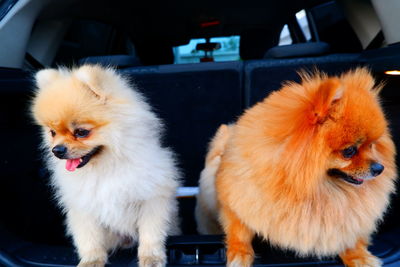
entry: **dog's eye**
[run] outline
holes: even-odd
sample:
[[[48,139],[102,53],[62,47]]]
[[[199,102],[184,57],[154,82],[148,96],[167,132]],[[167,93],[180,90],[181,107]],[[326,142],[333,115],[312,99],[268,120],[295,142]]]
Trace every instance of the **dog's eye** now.
[[[53,130],[50,130],[50,133],[53,138],[56,134],[57,133]]]
[[[352,158],[357,152],[357,147],[355,146],[351,146],[347,148],[342,151],[342,154],[344,158]]]
[[[77,138],[83,138],[88,136],[90,132],[90,130],[85,129],[81,128],[79,128],[74,131],[74,136]]]

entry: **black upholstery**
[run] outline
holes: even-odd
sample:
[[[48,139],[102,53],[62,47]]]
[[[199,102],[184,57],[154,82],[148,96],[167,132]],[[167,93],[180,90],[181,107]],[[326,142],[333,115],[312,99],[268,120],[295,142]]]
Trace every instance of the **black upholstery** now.
[[[309,42],[305,43],[300,43],[288,45],[276,46],[268,50],[263,58],[269,59],[267,58],[277,58],[275,59],[284,58],[308,57],[315,56],[319,56],[324,55],[328,53],[330,48],[329,44],[322,42]]]
[[[251,29],[245,30],[241,33],[240,38],[240,43],[239,47],[240,51],[240,59],[245,60],[262,59],[264,56],[267,50],[279,44],[280,34],[283,28],[283,24],[276,24],[276,25],[269,27],[265,29]]]
[[[399,92],[400,84],[400,76],[390,76],[392,77],[385,76],[380,73],[379,72],[376,76],[379,81],[386,83],[386,86],[382,90],[380,94],[382,98],[382,105],[384,109],[386,116],[389,121],[389,127],[394,141],[396,145],[397,153],[399,153],[400,149],[400,90]],[[383,222],[380,227],[380,232],[386,232],[390,233],[394,229],[400,230],[400,197],[399,193],[392,196],[391,204],[384,218]],[[396,160],[397,166],[400,166],[400,158],[397,154]],[[400,188],[397,182],[397,193]],[[396,238],[400,241],[399,236]]]
[[[246,108],[261,100],[272,91],[280,88],[282,82],[286,80],[300,80],[296,72],[300,69],[311,70],[315,67],[330,74],[340,73],[356,66],[378,61],[356,54],[342,54],[318,57],[274,60],[258,60],[245,62],[211,63],[127,68],[119,71],[129,78],[148,99],[154,110],[164,121],[166,126],[165,145],[173,148],[176,152],[184,177],[185,185],[196,186],[200,170],[203,168],[207,144],[220,124],[234,121]],[[77,259],[70,245],[64,237],[64,228],[59,210],[55,206],[48,184],[48,174],[41,165],[40,153],[37,149],[39,141],[39,129],[32,125],[28,112],[28,103],[32,93],[31,75],[18,70],[0,69],[0,143],[2,150],[0,157],[0,209],[4,215],[0,221],[0,265],[17,266],[73,266]],[[390,211],[375,240],[374,253],[384,258],[385,266],[398,267],[400,260],[399,223],[398,219],[400,200],[395,198]],[[337,260],[298,259],[288,252],[270,250],[265,244],[256,249],[259,254],[255,266],[274,266],[271,264],[292,264],[289,266],[341,266]],[[400,80],[395,77],[388,79],[388,84],[382,92],[384,108],[388,113],[396,142],[400,127],[399,94]],[[170,255],[180,255],[180,259],[189,261],[200,244],[214,244],[205,250],[212,254],[215,246],[224,247],[219,238],[209,241],[207,237],[193,236],[184,236],[177,240],[172,238],[169,242],[169,248],[182,247],[182,250]],[[180,204],[180,213],[183,219],[183,233],[194,234],[195,224],[193,219],[194,199],[181,199]],[[110,266],[135,266],[135,251],[123,251],[112,257]],[[223,264],[216,264],[212,266],[223,266]]]
[[[56,243],[63,239],[63,228],[58,210],[56,208],[52,199],[45,171],[41,166],[41,153],[37,150],[40,141],[38,128],[33,125],[29,112],[29,102],[32,96],[33,87],[30,74],[18,70],[0,69],[0,145],[2,153],[0,153],[0,209],[4,215],[0,222],[6,228],[30,240],[44,240],[51,243]]]
[[[317,68],[330,74],[338,74],[358,65],[357,60],[359,56],[358,54],[339,54],[337,55],[333,55],[311,58],[305,58],[289,59],[249,61],[245,63],[244,72],[245,81],[244,86],[245,104],[247,107],[252,105],[266,97],[271,91],[279,89],[282,83],[282,82],[290,80],[299,81],[299,75],[296,73],[301,70],[312,70]]]
[[[216,130],[221,123],[228,123],[234,120],[242,111],[241,92],[241,85],[242,79],[241,75],[242,65],[239,61],[229,63],[210,63],[183,65],[163,65],[156,67],[144,67],[128,69],[122,71],[132,79],[139,89],[149,100],[154,109],[164,121],[166,126],[165,144],[172,147],[177,154],[185,178],[184,181],[185,185],[196,186],[199,173],[204,166],[204,158],[208,143]]]
[[[108,66],[112,66],[116,68],[124,68],[131,67],[140,66],[141,64],[138,58],[134,56],[128,55],[108,55],[106,56],[95,56],[83,58],[79,60],[79,64],[97,64],[108,67]]]

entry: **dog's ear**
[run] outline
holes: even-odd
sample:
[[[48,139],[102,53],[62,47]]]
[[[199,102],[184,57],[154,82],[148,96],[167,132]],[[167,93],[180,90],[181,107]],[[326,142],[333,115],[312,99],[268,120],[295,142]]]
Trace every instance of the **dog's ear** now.
[[[35,80],[38,88],[42,88],[47,86],[48,85],[53,81],[57,79],[59,76],[60,75],[58,70],[52,69],[45,69],[38,71],[35,75]]]
[[[328,78],[322,79],[313,97],[312,101],[312,105],[309,116],[312,123],[314,124],[319,123],[323,123],[327,118],[333,106],[339,103],[342,99],[344,92],[344,88],[341,83],[339,78],[334,77],[332,78]]]
[[[74,71],[74,75],[79,81],[83,83],[86,88],[97,98],[105,103],[106,101],[106,93],[102,87],[102,80],[103,78],[106,74],[106,70],[105,70],[99,66],[93,65],[85,65]]]

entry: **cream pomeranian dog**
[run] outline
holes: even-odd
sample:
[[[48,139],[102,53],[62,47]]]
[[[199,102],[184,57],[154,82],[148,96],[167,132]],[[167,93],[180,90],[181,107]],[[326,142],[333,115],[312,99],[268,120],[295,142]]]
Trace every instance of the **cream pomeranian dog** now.
[[[161,146],[160,140],[162,124],[140,93],[128,85],[128,81],[116,73],[113,69],[92,65],[86,65],[76,69],[45,69],[36,74],[37,89],[32,105],[32,114],[37,123],[42,127],[43,143],[48,167],[52,172],[52,182],[60,205],[66,214],[67,231],[72,237],[80,257],[79,266],[104,266],[107,261],[108,252],[124,244],[128,240],[138,241],[139,267],[154,267],[165,266],[166,262],[165,240],[168,234],[178,234],[177,218],[177,202],[175,196],[179,181],[173,153],[168,149]]]

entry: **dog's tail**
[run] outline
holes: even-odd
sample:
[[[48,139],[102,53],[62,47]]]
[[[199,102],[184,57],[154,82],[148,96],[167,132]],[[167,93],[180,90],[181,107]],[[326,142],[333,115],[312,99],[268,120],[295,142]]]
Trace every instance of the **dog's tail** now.
[[[221,157],[225,151],[225,147],[231,135],[232,131],[233,125],[227,125],[223,124],[219,128],[216,133],[209,146],[209,150],[206,157],[205,166],[200,175],[199,186],[199,193],[197,197],[197,201],[195,213],[197,224],[197,229],[200,234],[222,234],[222,230],[218,221],[218,211],[215,188],[215,179],[216,173],[220,165]]]

